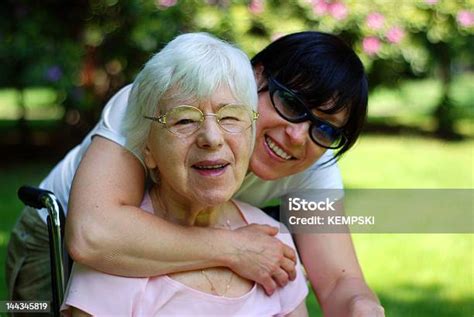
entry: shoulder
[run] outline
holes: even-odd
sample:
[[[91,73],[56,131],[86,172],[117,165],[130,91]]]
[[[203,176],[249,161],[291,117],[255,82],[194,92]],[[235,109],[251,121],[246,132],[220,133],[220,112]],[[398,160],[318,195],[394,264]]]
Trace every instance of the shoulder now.
[[[279,228],[279,232],[276,236],[277,238],[291,247],[296,250],[293,240],[288,228],[282,223],[277,221],[258,208],[250,205],[241,201],[233,200],[233,201],[237,206],[239,208],[248,224],[254,224],[267,225]]]
[[[260,209],[249,204],[238,200],[232,200],[237,206],[242,213],[246,221],[250,224],[255,223],[253,224],[258,224],[274,226],[280,226],[280,223],[266,214],[265,212]]]
[[[132,87],[131,83],[118,91],[107,103],[103,110],[102,117],[104,124],[112,126],[118,121],[122,121],[124,113],[125,113],[128,102],[128,100]]]

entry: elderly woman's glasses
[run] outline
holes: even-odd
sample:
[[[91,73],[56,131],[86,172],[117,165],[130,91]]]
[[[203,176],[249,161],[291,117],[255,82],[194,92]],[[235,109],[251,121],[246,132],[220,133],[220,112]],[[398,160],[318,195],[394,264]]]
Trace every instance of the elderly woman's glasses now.
[[[217,123],[225,132],[232,133],[240,133],[251,127],[252,123],[258,118],[258,113],[254,111],[250,110],[248,106],[233,104],[229,104],[222,107],[215,113],[208,113],[204,114],[201,110],[193,106],[187,105],[183,105],[173,108],[164,114],[158,117],[144,116],[144,118],[152,120],[159,123],[169,131],[174,134],[180,136],[188,136],[199,130],[207,116],[211,116],[216,117]]]
[[[268,88],[273,106],[279,115],[286,120],[293,123],[300,123],[306,121],[310,121],[311,123],[309,130],[309,134],[313,142],[324,148],[335,149],[343,147],[346,143],[347,139],[342,129],[335,126],[330,123],[315,116],[305,104],[297,95],[297,94],[276,81],[273,77],[268,76]]]

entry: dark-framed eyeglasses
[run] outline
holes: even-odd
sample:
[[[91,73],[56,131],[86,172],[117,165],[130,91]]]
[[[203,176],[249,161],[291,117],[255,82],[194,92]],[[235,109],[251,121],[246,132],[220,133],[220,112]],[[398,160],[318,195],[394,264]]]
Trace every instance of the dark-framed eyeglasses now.
[[[278,114],[287,121],[294,123],[299,123],[307,121],[311,121],[311,124],[308,132],[312,141],[323,148],[332,149],[337,149],[342,147],[347,143],[347,138],[342,128],[337,127],[330,123],[315,116],[298,95],[297,93],[287,88],[281,84],[271,76],[268,76],[268,88],[272,104]]]
[[[259,116],[258,112],[251,110],[249,106],[237,104],[229,104],[222,107],[215,113],[208,113],[204,114],[199,108],[189,105],[182,105],[172,108],[164,114],[157,117],[151,116],[144,116],[144,118],[152,120],[159,123],[170,132],[178,136],[184,137],[189,136],[200,129],[206,117],[211,116],[215,117],[218,124],[225,132],[234,134],[242,132],[252,126],[252,124]]]

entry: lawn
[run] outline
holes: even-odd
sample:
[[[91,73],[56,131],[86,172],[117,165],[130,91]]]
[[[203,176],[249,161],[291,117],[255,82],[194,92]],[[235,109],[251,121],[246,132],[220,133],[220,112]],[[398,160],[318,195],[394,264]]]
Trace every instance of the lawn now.
[[[380,297],[388,316],[398,317],[459,316],[472,316],[474,312],[474,288],[473,284],[474,268],[474,234],[356,234],[353,239],[367,280]],[[474,144],[473,140],[456,143],[448,143],[432,139],[377,136],[363,136],[355,148],[342,159],[340,165],[347,188],[474,188],[473,154]],[[52,164],[39,161],[20,165],[4,166],[0,168],[0,196],[2,219],[0,226],[0,265],[4,266],[6,246],[9,232],[21,207],[15,196],[15,191],[21,183],[36,184],[46,173]],[[310,295],[307,302],[312,316],[320,316],[314,296]],[[6,298],[3,270],[0,276],[0,300]]]
[[[387,311],[387,316],[438,316],[472,316],[474,312],[474,234],[356,234],[354,241],[362,267],[369,283],[379,295]],[[358,144],[340,163],[346,186],[352,188],[474,188],[474,140],[457,143],[448,143],[437,140],[416,138],[363,136]]]

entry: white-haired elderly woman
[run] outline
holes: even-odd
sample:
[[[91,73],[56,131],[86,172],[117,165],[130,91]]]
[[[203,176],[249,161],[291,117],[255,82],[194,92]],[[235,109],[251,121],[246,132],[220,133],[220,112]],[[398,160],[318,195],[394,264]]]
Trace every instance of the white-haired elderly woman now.
[[[128,149],[142,159],[153,182],[142,201],[142,208],[156,216],[183,226],[215,227],[231,230],[253,223],[278,226],[278,223],[257,208],[231,199],[243,182],[253,148],[257,100],[256,84],[250,63],[245,54],[229,44],[202,33],[179,35],[148,62],[135,81],[127,108],[125,130]],[[297,278],[268,297],[260,286],[237,275],[227,268],[217,267],[148,278],[131,278],[109,275],[75,264],[69,283],[63,308],[75,315],[126,315],[161,316],[180,315],[207,316],[211,315],[268,316],[307,316],[304,298],[307,294],[307,287],[298,262]],[[277,238],[294,248],[290,234],[279,233]]]

